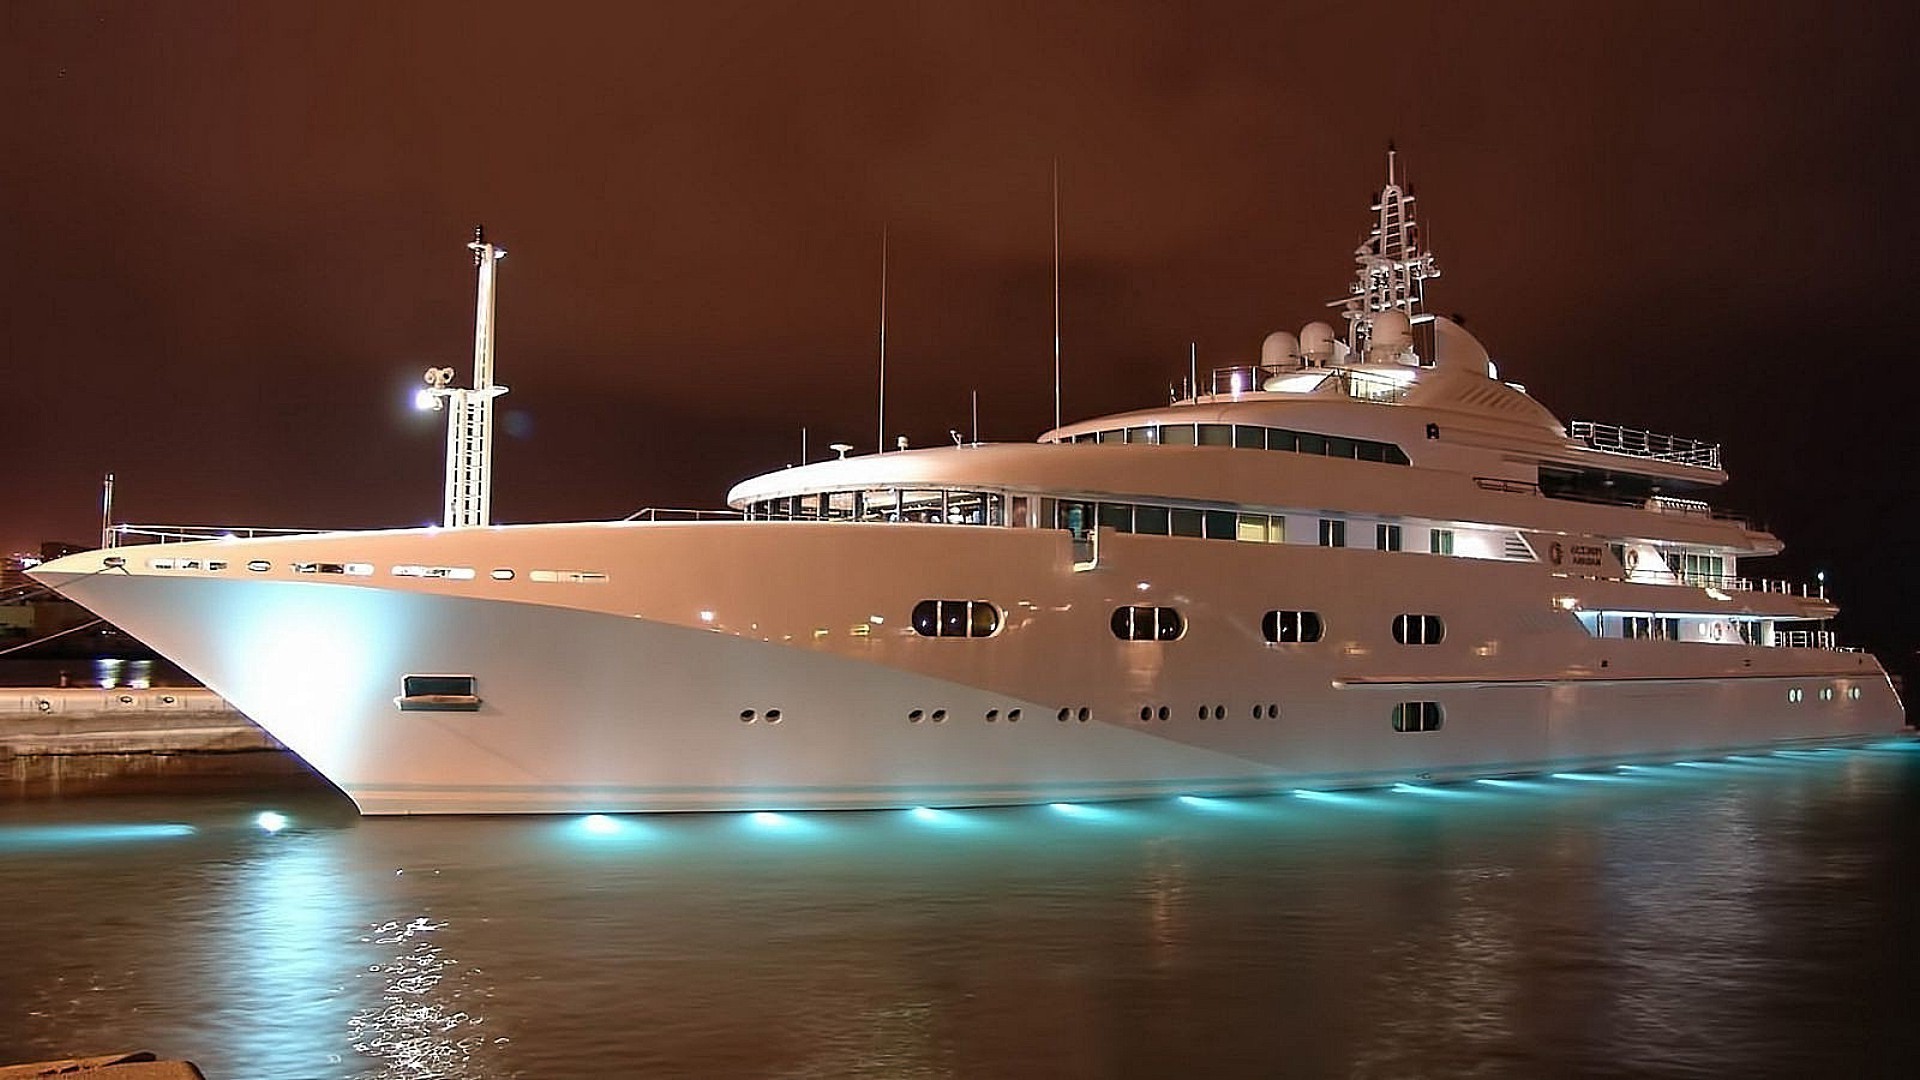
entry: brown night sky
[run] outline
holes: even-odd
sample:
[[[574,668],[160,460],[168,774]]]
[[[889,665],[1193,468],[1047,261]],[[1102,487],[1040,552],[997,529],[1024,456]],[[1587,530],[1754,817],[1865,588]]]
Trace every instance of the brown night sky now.
[[[1049,163],[1061,170],[1066,418],[1160,401],[1197,340],[1202,368],[1249,360],[1267,330],[1297,328],[1343,291],[1389,137],[1399,141],[1446,275],[1428,294],[1438,310],[1463,312],[1511,377],[1557,412],[1722,441],[1733,482],[1719,501],[1769,523],[1790,546],[1767,576],[1830,576],[1852,635],[1906,665],[1917,640],[1905,602],[1920,584],[1904,550],[1916,494],[1912,304],[1915,16],[1896,4],[1425,5],[1298,3],[474,5],[0,2],[0,373],[1,550],[95,536],[99,475],[117,472],[121,521],[379,527],[438,517],[441,420],[408,407],[424,366],[470,366],[472,267],[464,245],[477,221],[513,254],[502,266],[498,355],[507,435],[497,445],[495,516],[507,521],[620,516],[641,506],[715,506],[733,481],[798,458],[800,436],[872,446],[880,232],[891,231],[888,428],[924,445],[966,425],[969,390],[979,391],[984,438],[1031,439],[1051,417]]]

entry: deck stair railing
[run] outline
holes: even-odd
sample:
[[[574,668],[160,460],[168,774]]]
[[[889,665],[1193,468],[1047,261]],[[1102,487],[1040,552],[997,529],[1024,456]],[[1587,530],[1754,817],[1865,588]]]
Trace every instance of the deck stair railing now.
[[[1717,444],[1598,422],[1576,420],[1569,424],[1569,435],[1597,451],[1669,462],[1701,468],[1717,469],[1721,468],[1721,446]]]

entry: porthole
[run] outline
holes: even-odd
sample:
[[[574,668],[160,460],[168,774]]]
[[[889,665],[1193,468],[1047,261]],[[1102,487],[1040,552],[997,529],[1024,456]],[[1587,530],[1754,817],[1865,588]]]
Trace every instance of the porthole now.
[[[1081,706],[1077,711],[1076,717],[1078,722],[1084,723],[1089,721],[1091,714],[1089,707]]]
[[[943,723],[947,716],[945,709],[937,709],[932,712],[930,719],[935,723]]]
[[[1175,608],[1139,606],[1116,608],[1109,623],[1114,636],[1122,640],[1143,641],[1172,641],[1181,637],[1185,629],[1184,619]]]
[[[1310,643],[1322,640],[1324,629],[1320,615],[1313,611],[1275,610],[1266,613],[1262,620],[1263,637],[1270,643]]]
[[[1790,703],[1799,703],[1803,698],[1803,689],[1796,687],[1788,689],[1787,698]]]
[[[1278,719],[1278,708],[1277,703],[1269,703],[1267,707],[1267,719]]]
[[[916,633],[928,637],[990,637],[997,631],[1001,622],[1000,612],[992,603],[980,600],[923,600],[914,606],[911,616],[911,624]]]
[[[1398,732],[1423,732],[1440,730],[1443,720],[1443,714],[1439,703],[1430,701],[1415,701],[1394,704],[1392,715],[1393,729]]]
[[[1170,711],[1168,707],[1163,705],[1158,708],[1157,713],[1157,719],[1162,722],[1169,720],[1170,716]]]
[[[271,569],[271,563],[264,560],[252,560],[247,565],[248,570],[255,572],[264,572]]]
[[[505,581],[513,580],[515,576],[515,571],[510,568],[498,568],[491,571],[491,576],[494,580]]]
[[[913,723],[918,723],[922,721],[924,714],[922,710],[916,709],[909,712],[908,717],[909,721]]]
[[[1058,722],[1064,723],[1068,721],[1070,716],[1070,709],[1063,707],[1058,710],[1057,717]]]
[[[1393,637],[1399,643],[1405,645],[1438,645],[1444,637],[1444,626],[1439,616],[1423,614],[1403,614],[1395,617],[1393,624]]]
[[[1150,721],[1152,714],[1151,706],[1141,706],[1139,713],[1139,717],[1142,722]]]
[[[998,709],[988,709],[985,715],[986,722],[993,722],[997,721],[999,714]]]
[[[1857,687],[1850,687],[1848,691],[1849,699],[1856,700],[1860,699],[1862,693],[1861,688]]]
[[[1227,711],[1224,705],[1215,705],[1213,712],[1213,717],[1217,720],[1224,720]]]
[[[1022,713],[1022,709],[1017,708],[1010,710],[1007,714],[1007,722],[1012,723],[1017,722],[1021,719]]]
[[[1207,707],[1203,705],[1199,707],[1197,715],[1199,719],[1203,720],[1207,718],[1209,713]]]
[[[1831,701],[1834,697],[1834,689],[1830,686],[1820,688],[1820,699],[1823,701]]]
[[[765,719],[767,723],[776,724],[780,722],[782,718],[781,710],[777,709],[768,709],[765,714]]]
[[[756,711],[752,709],[741,710],[739,715],[742,722],[751,723],[756,719]]]

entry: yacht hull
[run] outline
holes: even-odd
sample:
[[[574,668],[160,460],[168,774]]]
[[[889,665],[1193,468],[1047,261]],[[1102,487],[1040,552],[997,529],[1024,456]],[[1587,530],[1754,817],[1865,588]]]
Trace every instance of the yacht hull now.
[[[757,810],[977,805],[1284,791],[1459,779],[1871,739],[1898,731],[1902,713],[1884,674],[1865,653],[1587,639],[1571,619],[1542,624],[1529,613],[1548,606],[1534,568],[1490,564],[1400,577],[1407,555],[1234,544],[1200,570],[1171,543],[1111,539],[1097,570],[1074,572],[1066,535],[1052,531],[747,524],[486,530],[467,541],[466,562],[513,563],[518,532],[608,569],[611,586],[388,581],[385,565],[436,542],[424,533],[352,536],[118,550],[128,569],[105,569],[98,551],[48,565],[39,576],[170,656],[315,767],[368,814]],[[1481,609],[1456,619],[1458,642],[1428,651],[1335,634],[1314,646],[1270,646],[1258,636],[1263,600],[1248,596],[1248,580],[1292,581],[1295,595],[1349,598],[1340,628],[1383,631],[1407,593],[1419,610]],[[1049,605],[1009,603],[1004,627],[987,640],[922,638],[901,624],[920,596],[1051,596]],[[1113,606],[1149,594],[1188,611],[1188,641],[1116,642],[1106,625]],[[406,711],[398,701],[407,675],[472,675],[479,704],[471,711]],[[282,571],[295,558],[327,558],[341,548],[381,548],[380,574],[364,582],[289,579]],[[148,573],[145,554],[220,550],[236,568],[252,554],[273,555],[273,575]],[[1439,731],[1395,732],[1388,718],[1402,701],[1438,701],[1446,718]],[[770,564],[776,553],[811,572],[777,580],[718,569]]]

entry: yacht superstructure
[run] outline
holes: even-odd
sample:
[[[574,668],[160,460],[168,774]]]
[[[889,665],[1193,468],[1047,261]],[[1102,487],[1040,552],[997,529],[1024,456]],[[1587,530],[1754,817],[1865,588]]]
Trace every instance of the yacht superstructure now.
[[[1744,576],[1745,561],[1781,550],[1773,535],[1713,510],[1703,496],[1725,480],[1718,446],[1613,426],[1561,421],[1497,372],[1485,349],[1460,325],[1421,311],[1424,283],[1438,274],[1391,163],[1338,332],[1325,321],[1266,339],[1258,364],[1216,372],[1161,406],[1059,426],[1031,444],[961,445],[841,458],[772,472],[734,486],[731,517],[197,539],[86,552],[39,567],[36,576],[140,637],[219,691],[372,813],[625,811],[930,806],[1238,793],[1451,779],[1862,739],[1898,730],[1901,706],[1877,661],[1833,642],[1824,591]]]

